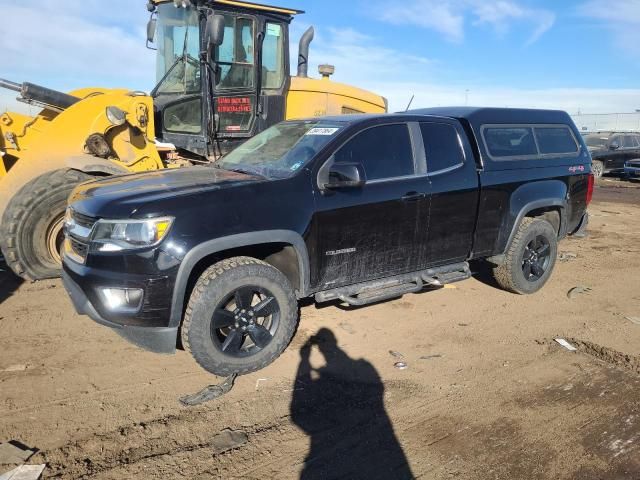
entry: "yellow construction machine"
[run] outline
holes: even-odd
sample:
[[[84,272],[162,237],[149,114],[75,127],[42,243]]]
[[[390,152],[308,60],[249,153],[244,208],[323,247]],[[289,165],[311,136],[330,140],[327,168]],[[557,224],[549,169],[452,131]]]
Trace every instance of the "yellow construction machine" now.
[[[297,77],[289,74],[289,22],[302,11],[234,0],[151,0],[147,7],[152,14],[147,27],[148,47],[157,50],[157,85],[150,94],[120,89],[90,88],[63,93],[29,83],[18,84],[0,79],[0,86],[18,91],[18,99],[41,109],[36,116],[8,112],[0,115],[0,246],[6,262],[16,274],[31,281],[58,276],[66,200],[75,185],[96,177],[186,166],[215,160],[241,142],[282,120],[331,114],[384,112],[387,108],[385,99],[366,91],[331,81],[332,66],[321,67],[322,79],[307,78],[309,44],[313,38],[313,28],[308,29],[300,40]]]

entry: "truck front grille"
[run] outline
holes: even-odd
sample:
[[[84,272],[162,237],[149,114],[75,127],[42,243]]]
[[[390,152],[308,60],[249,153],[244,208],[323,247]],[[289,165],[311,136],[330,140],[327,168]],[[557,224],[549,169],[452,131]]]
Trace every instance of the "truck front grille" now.
[[[81,214],[73,210],[72,213],[72,217],[76,224],[86,228],[91,229],[97,220],[96,218]]]
[[[66,234],[68,242],[67,249],[67,253],[77,261],[84,263],[88,254],[90,239],[90,235],[93,228],[98,219],[77,212],[72,209],[70,222],[66,226]]]

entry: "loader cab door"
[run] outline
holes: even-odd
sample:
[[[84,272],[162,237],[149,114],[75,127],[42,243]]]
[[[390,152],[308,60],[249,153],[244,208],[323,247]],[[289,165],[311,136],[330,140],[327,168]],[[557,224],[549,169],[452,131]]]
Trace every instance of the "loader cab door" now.
[[[214,108],[217,115],[217,131],[220,136],[229,137],[244,137],[252,131],[255,118],[256,108],[257,79],[256,18],[239,14],[225,13],[224,43],[216,48],[215,56],[214,103]]]
[[[227,12],[225,16],[225,31],[224,42],[215,51],[216,73],[214,93],[214,106],[217,122],[217,130],[219,138],[230,140],[250,137],[283,120],[285,116],[285,90],[288,86],[288,43],[286,22],[261,15],[248,15],[243,13]]]
[[[219,9],[176,8],[172,3],[158,5],[158,25],[156,37],[157,48],[158,84],[152,93],[156,115],[156,125],[161,126],[162,141],[173,143],[178,148],[203,156],[225,153],[246,139],[285,119],[286,93],[290,85],[289,70],[288,26],[291,15],[263,13],[243,7]],[[224,17],[224,35],[221,43],[214,48],[210,65],[206,64],[208,46],[204,40],[207,18],[215,14]]]

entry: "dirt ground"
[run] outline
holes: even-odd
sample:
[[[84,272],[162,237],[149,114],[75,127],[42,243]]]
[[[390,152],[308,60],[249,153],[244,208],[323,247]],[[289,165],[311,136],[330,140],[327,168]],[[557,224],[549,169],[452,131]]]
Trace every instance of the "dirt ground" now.
[[[563,258],[544,290],[532,296],[518,296],[498,290],[483,272],[455,287],[420,293],[362,309],[303,306],[300,327],[289,349],[268,369],[238,379],[232,391],[220,399],[198,407],[182,407],[176,399],[220,380],[205,373],[183,351],[174,356],[159,356],[136,349],[109,330],[75,314],[59,280],[22,285],[0,265],[0,315],[0,442],[16,440],[41,450],[29,463],[47,463],[45,478],[140,479],[273,478],[575,479],[640,479],[640,185],[609,179],[600,182],[591,209],[590,237],[561,242]],[[552,340],[561,336],[578,347],[578,352],[567,351]],[[578,285],[590,289],[569,299],[567,292]],[[302,346],[313,336],[316,345],[310,351]],[[406,361],[407,369],[394,368],[397,361]]]

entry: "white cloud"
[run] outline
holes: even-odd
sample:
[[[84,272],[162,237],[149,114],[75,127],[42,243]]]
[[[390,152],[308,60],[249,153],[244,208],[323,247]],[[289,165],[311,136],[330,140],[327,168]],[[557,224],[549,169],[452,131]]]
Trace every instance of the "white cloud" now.
[[[582,16],[596,20],[610,32],[616,47],[640,57],[640,0],[618,0],[614,3],[607,0],[589,0],[581,5],[577,10]]]
[[[383,42],[353,29],[316,29],[316,37],[310,48],[310,75],[317,75],[317,64],[328,63],[337,66],[333,80],[354,85],[375,92],[388,98],[391,112],[405,109],[411,97],[415,95],[412,108],[454,105],[464,105],[467,99],[470,105],[484,106],[545,108],[561,109],[574,113],[579,111],[587,113],[631,112],[640,107],[640,89],[605,89],[571,88],[531,89],[502,86],[483,86],[476,84],[464,84],[446,83],[441,80],[444,67],[436,61],[421,57],[417,57],[383,46]],[[292,29],[291,57],[292,61],[292,72],[295,72],[297,53],[297,41],[306,27],[302,25],[294,25]]]
[[[432,30],[444,35],[447,40],[456,43],[461,43],[465,36],[465,22],[469,17],[476,26],[488,25],[499,35],[505,35],[514,24],[527,24],[532,31],[525,45],[534,43],[555,24],[556,15],[549,10],[528,7],[513,0],[499,0],[491,2],[484,0],[411,0],[396,6],[392,9],[386,8],[379,8],[379,19],[397,25],[414,25]]]
[[[0,0],[3,21],[0,36],[3,54],[2,74],[17,82],[30,81],[55,88],[68,89],[84,86],[121,86],[140,89],[151,89],[155,78],[154,55],[145,48],[145,24],[148,17],[144,3],[127,0],[67,0],[63,2],[51,0],[28,0],[21,2]]]
[[[458,43],[464,39],[464,17],[462,12],[456,11],[448,1],[434,0],[415,0],[399,5],[395,5],[394,8],[379,8],[380,19],[392,24],[399,25],[409,24],[434,30],[444,35],[450,41]]]
[[[309,72],[310,76],[316,75],[318,64],[328,63],[336,66],[336,73],[333,79],[337,81],[343,81],[349,79],[375,78],[379,80],[393,81],[397,79],[400,72],[406,71],[410,67],[415,74],[423,76],[430,76],[432,71],[437,68],[436,62],[424,57],[404,53],[387,47],[381,42],[369,36],[350,28],[340,29],[330,27],[325,29],[317,28],[314,40],[310,48],[310,65]],[[292,72],[295,74],[297,64],[298,40],[307,26],[295,23],[292,27],[291,36],[291,50]]]
[[[150,90],[155,80],[154,54],[144,47],[146,21],[148,17],[143,1],[119,0],[25,0],[21,2],[0,0],[3,24],[0,34],[3,55],[2,76],[15,81],[29,81],[65,90],[81,86],[118,86]],[[318,63],[336,64],[334,80],[362,87],[388,97],[391,111],[405,109],[411,95],[415,93],[414,107],[465,104],[465,90],[469,88],[469,104],[493,106],[523,106],[543,108],[559,108],[574,112],[594,113],[615,111],[628,112],[640,107],[640,89],[524,89],[442,82],[445,66],[434,60],[389,48],[385,42],[352,29],[319,28],[311,48],[309,73],[316,74]],[[408,5],[424,4],[427,8],[412,16],[409,7],[398,5],[393,10],[404,23],[424,22],[423,26],[440,32],[452,41],[464,39],[464,24],[470,19],[478,25],[486,25],[499,34],[507,34],[514,21],[531,25],[530,41],[534,41],[553,24],[553,14],[542,10],[533,11],[511,0],[502,0],[492,3],[475,0],[411,0]],[[640,0],[622,0],[613,8],[603,0],[591,0],[583,5],[582,14],[608,22],[621,20],[640,27]],[[0,90],[0,111],[7,109],[25,111],[28,107],[15,104],[15,93]],[[297,41],[306,27],[297,20],[292,26],[292,67],[294,73],[297,54]],[[630,36],[640,30],[627,28]]]
[[[365,87],[388,97],[390,102],[390,110],[395,111],[404,109],[409,98],[414,94],[415,98],[412,108],[441,106],[464,105],[467,95],[469,105],[480,106],[559,109],[573,114],[578,112],[589,113],[634,112],[635,108],[640,108],[640,89],[603,89],[581,88],[559,88],[537,89],[498,87],[481,87],[471,88],[467,94],[465,86],[446,85],[439,83],[422,83],[416,82],[398,83],[372,82]]]

